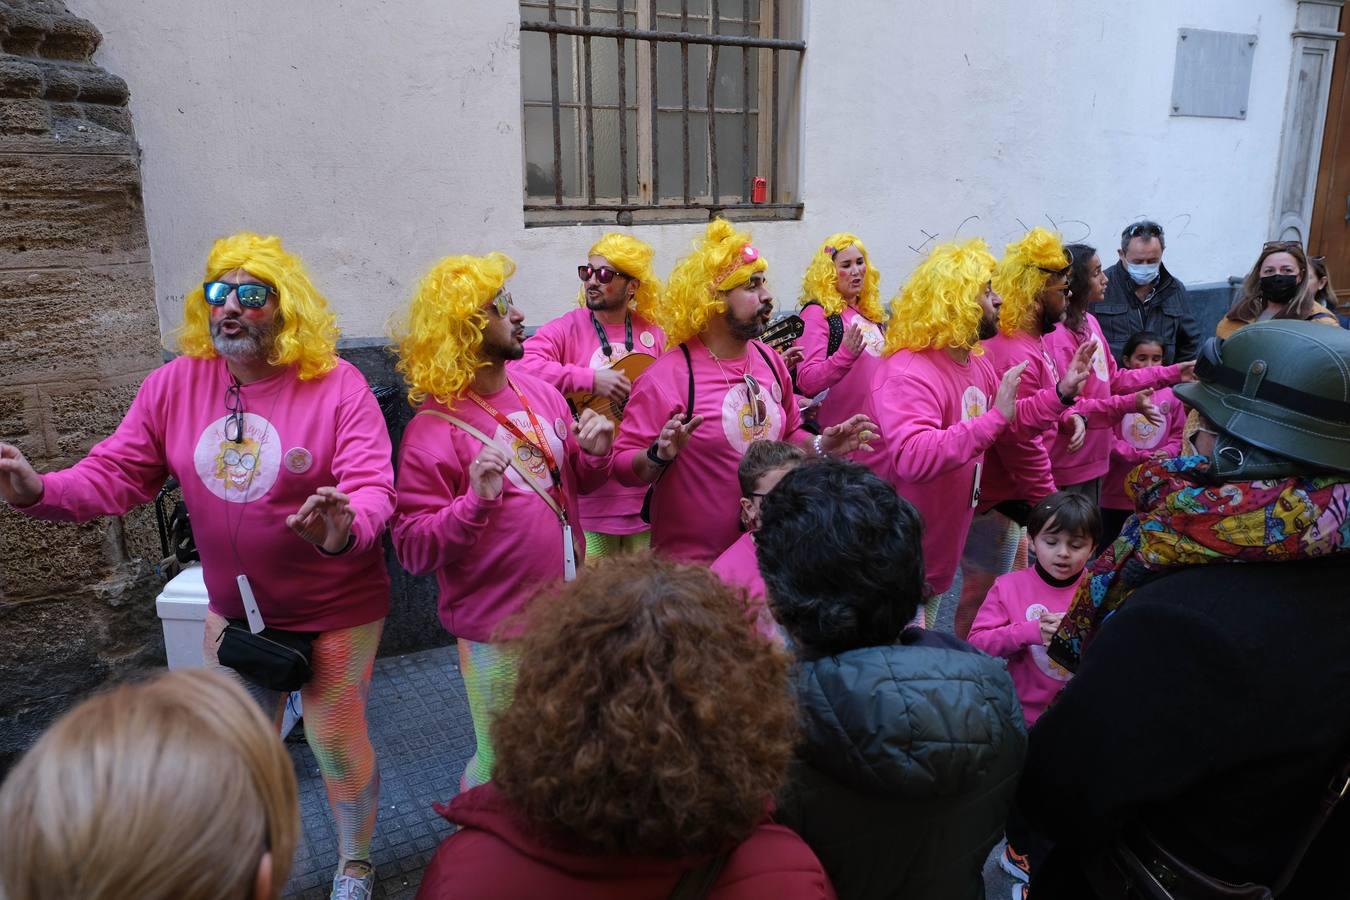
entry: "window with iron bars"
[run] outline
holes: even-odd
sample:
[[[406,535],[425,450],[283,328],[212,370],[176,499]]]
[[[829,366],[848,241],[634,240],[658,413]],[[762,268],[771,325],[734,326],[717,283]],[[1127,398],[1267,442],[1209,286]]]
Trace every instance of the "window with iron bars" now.
[[[794,36],[801,34],[801,0],[524,0],[520,3],[525,216],[527,225],[696,221],[722,215],[735,219],[801,218],[802,206],[798,192],[800,79],[805,43]]]

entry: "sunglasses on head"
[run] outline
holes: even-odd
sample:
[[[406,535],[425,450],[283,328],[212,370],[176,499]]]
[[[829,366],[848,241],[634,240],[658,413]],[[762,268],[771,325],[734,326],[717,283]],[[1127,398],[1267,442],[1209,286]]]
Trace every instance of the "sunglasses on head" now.
[[[1291,252],[1295,250],[1302,251],[1304,247],[1300,241],[1291,241],[1281,240],[1266,242],[1263,246],[1263,251]]]
[[[1122,239],[1128,239],[1136,237],[1152,237],[1163,238],[1163,230],[1161,226],[1156,223],[1150,222],[1139,222],[1131,225],[1124,229],[1122,233]]]
[[[589,280],[593,276],[600,285],[609,284],[617,276],[625,278],[631,277],[612,268],[604,266],[594,267],[587,265],[579,265],[578,270],[579,279],[584,282]]]
[[[203,291],[206,303],[213,306],[221,306],[225,304],[231,292],[235,292],[240,306],[245,308],[258,309],[266,305],[268,297],[274,291],[269,286],[255,283],[236,284],[220,281],[203,283]]]
[[[490,301],[490,306],[499,318],[506,318],[509,314],[513,301],[512,295],[504,290],[500,290]]]

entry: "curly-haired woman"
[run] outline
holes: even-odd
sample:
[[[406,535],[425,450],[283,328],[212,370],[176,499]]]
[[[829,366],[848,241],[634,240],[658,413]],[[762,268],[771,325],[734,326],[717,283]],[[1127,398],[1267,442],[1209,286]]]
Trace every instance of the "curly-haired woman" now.
[[[443,843],[423,876],[419,899],[557,896],[599,898],[666,897],[678,886],[708,885],[710,898],[829,898],[835,895],[816,857],[794,833],[766,821],[772,797],[783,784],[797,731],[784,654],[749,629],[735,595],[705,569],[674,565],[643,554],[609,559],[529,610],[524,636],[516,644],[521,661],[513,704],[496,720],[497,763],[493,781],[457,797],[441,812],[460,829]]]

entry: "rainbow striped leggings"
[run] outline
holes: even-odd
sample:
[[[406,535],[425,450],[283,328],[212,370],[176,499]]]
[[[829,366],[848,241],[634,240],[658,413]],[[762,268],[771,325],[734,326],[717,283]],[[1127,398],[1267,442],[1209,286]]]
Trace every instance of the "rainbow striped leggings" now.
[[[373,664],[385,620],[381,619],[368,624],[321,633],[314,639],[311,664],[314,676],[301,689],[306,737],[318,765],[335,819],[341,865],[350,860],[368,860],[378,806],[379,773],[368,732],[366,714]],[[287,694],[259,687],[239,677],[247,690],[270,716],[280,731]],[[205,665],[240,677],[217,661],[216,646],[227,620],[208,611],[203,649]]]

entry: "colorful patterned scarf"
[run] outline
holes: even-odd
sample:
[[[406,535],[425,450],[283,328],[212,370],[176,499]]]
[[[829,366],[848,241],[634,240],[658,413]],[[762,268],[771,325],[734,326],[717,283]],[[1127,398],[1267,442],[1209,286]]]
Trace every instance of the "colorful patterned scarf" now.
[[[1047,652],[1052,659],[1072,671],[1077,669],[1082,654],[1103,623],[1144,583],[1174,569],[1220,562],[1255,562],[1301,560],[1350,549],[1350,475],[1296,476],[1282,479],[1215,483],[1209,476],[1210,460],[1202,455],[1147,461],[1127,477],[1127,491],[1135,498],[1136,510],[1112,545],[1092,564]]]

